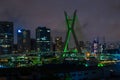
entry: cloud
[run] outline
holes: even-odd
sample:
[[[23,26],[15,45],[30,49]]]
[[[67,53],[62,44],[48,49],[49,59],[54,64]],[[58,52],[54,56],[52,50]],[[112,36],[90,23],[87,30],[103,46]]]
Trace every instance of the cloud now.
[[[104,36],[104,35],[109,39],[114,38],[110,35],[109,34],[111,30],[115,31],[111,34],[114,36],[117,34],[119,34],[119,31],[115,29],[114,28],[115,25],[118,29],[119,28],[120,24],[118,24],[120,20],[120,12],[119,7],[120,9],[120,0],[58,0],[60,1],[56,0],[1,0],[0,3],[0,21],[5,20],[13,21],[15,24],[15,30],[19,29],[20,28],[30,29],[31,31],[32,37],[35,37],[35,29],[39,26],[45,26],[52,29],[52,35],[57,36],[55,35],[57,32],[63,36],[65,35],[66,27],[65,29],[66,24],[65,23],[64,10],[67,11],[68,15],[72,15],[75,9],[77,9],[77,15],[79,19],[78,23],[77,32],[76,32],[79,37],[79,34],[84,37],[86,37],[87,40],[91,40],[94,38],[92,37],[100,36]],[[115,40],[119,40],[120,38],[118,37],[116,37]],[[113,22],[114,22],[114,24],[110,24]]]

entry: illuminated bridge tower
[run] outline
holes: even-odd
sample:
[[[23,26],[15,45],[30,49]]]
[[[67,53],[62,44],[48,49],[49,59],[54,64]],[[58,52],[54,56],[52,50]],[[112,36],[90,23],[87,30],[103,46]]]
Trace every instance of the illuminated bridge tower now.
[[[66,12],[64,12],[67,26],[67,30],[68,28],[65,40],[64,49],[63,51],[66,52],[68,52],[68,46],[70,38],[70,34],[72,33],[74,41],[75,41],[76,49],[77,47],[77,52],[81,53],[81,49],[80,49],[78,41],[74,30],[74,26],[76,19],[76,12],[78,11],[75,10],[72,18],[69,18],[69,17]]]

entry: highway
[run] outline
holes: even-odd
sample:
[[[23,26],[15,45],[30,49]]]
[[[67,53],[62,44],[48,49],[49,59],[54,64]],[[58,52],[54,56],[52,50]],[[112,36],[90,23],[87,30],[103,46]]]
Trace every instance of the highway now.
[[[37,66],[41,66],[45,64],[59,64],[63,63],[70,64],[81,64],[87,66],[96,66],[94,65],[103,66],[115,64],[118,62],[120,62],[119,57],[114,57],[116,56],[112,57],[112,58],[110,57],[114,55],[112,54],[113,55],[108,54],[110,55],[98,55],[97,57],[91,56],[87,57],[89,56],[86,57],[85,55],[82,55],[74,53],[64,53],[61,55],[43,55],[41,56],[40,54],[36,54],[32,53],[34,54],[18,54],[2,55],[0,57],[0,68],[5,68],[22,67]]]

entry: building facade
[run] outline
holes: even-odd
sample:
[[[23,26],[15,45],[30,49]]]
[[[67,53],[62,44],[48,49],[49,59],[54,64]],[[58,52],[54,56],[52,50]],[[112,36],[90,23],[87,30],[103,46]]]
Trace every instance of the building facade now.
[[[99,39],[97,38],[95,39],[94,39],[92,48],[92,52],[96,54],[97,53],[99,53]]]
[[[59,52],[63,51],[63,46],[62,37],[56,37],[55,40],[55,51]]]
[[[31,50],[34,51],[36,50],[36,40],[32,38],[31,41]]]
[[[51,33],[50,29],[49,29],[45,27],[38,27],[36,30],[36,50],[40,52],[47,52],[51,51]]]
[[[13,22],[0,22],[0,54],[8,54],[12,53],[13,46],[14,42],[14,35]]]
[[[31,41],[30,34],[30,30],[29,30],[21,29],[23,30],[18,30],[17,35],[17,40],[18,48],[18,52],[29,52],[31,48]]]

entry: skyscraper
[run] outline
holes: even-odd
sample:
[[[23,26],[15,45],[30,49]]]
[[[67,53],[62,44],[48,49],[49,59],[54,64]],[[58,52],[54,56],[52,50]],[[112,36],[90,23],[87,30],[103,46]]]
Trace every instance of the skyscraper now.
[[[93,51],[92,47],[93,49],[93,43],[89,42],[91,41],[86,41],[85,44],[85,49],[86,47],[87,51],[92,52]]]
[[[36,40],[32,38],[31,41],[31,50],[34,51],[35,51],[36,47]]]
[[[3,21],[5,22],[0,22],[0,54],[8,54],[12,53],[12,51],[14,40],[14,36],[13,31],[14,33],[13,27],[13,23],[11,22]]]
[[[26,52],[30,51],[31,47],[31,41],[30,34],[30,30],[21,29],[23,30],[18,30],[17,35],[17,40],[18,48],[18,52]]]
[[[55,40],[55,51],[61,52],[63,50],[63,46],[62,37],[56,37]]]
[[[85,46],[85,45],[84,41],[79,41],[79,46],[80,48],[84,48]]]
[[[36,30],[36,50],[38,51],[45,52],[49,52],[51,48],[51,36],[50,29],[49,29],[45,27],[38,27]]]
[[[95,40],[94,38],[93,45],[92,47],[94,48],[92,48],[93,52],[94,53],[98,53],[99,51],[99,39],[97,37]]]

